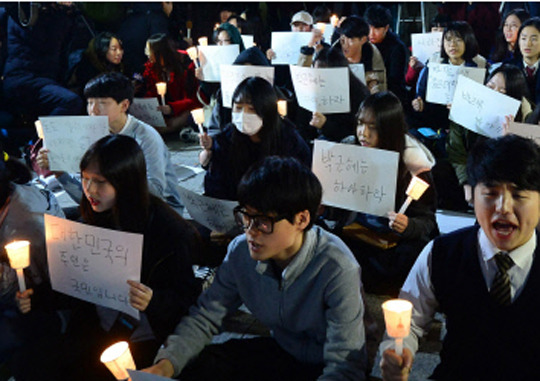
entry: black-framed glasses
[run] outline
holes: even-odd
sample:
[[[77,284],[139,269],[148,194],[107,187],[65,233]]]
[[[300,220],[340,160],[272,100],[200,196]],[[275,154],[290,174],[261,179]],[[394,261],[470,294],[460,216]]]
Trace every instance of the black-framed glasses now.
[[[262,233],[269,234],[273,233],[274,225],[275,223],[288,217],[288,215],[280,215],[273,217],[261,214],[255,215],[251,215],[246,212],[241,206],[238,206],[233,210],[236,223],[241,228],[246,231],[252,227],[252,226]]]

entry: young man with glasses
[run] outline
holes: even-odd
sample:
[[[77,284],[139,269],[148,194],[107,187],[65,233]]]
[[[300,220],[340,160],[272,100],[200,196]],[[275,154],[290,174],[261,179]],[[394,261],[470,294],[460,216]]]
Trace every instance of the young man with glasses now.
[[[320,183],[313,173],[295,159],[272,156],[255,166],[245,174],[238,188],[239,207],[235,209],[235,217],[245,232],[230,243],[227,256],[217,272],[214,282],[178,326],[156,357],[156,364],[145,371],[169,377],[181,375],[181,380],[205,380],[209,379],[230,380],[364,380],[366,365],[365,335],[363,321],[364,309],[361,291],[360,268],[349,249],[339,238],[313,225],[321,200],[322,191]],[[271,337],[231,340],[221,344],[210,344],[213,335],[219,332],[224,317],[242,305],[271,330]]]

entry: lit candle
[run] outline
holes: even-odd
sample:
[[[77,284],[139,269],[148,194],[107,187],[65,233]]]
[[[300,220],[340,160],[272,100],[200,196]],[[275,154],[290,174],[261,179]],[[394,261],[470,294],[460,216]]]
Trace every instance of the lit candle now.
[[[191,111],[191,114],[195,122],[198,126],[200,134],[204,134],[204,129],[203,131],[202,125],[204,122],[204,112],[203,108],[199,108]]]
[[[40,120],[36,120],[35,122],[35,126],[38,137],[39,138],[43,140],[43,148],[46,148],[45,145],[43,130],[43,128],[42,124]]]
[[[402,355],[403,343],[403,339],[409,335],[411,322],[412,310],[412,303],[406,300],[398,299],[394,299],[384,302],[382,305],[387,333],[391,337],[395,339],[395,352],[400,356]]]
[[[320,22],[315,24],[316,29],[320,30],[322,34],[324,34],[326,25],[325,23]]]
[[[191,47],[187,49],[187,52],[190,58],[195,64],[197,68],[200,67],[200,64],[198,56],[198,49],[195,47]]]
[[[43,127],[41,121],[37,120],[35,122],[35,126],[37,134],[40,139],[43,139]]]
[[[101,355],[100,360],[109,370],[117,380],[126,380],[130,377],[126,369],[136,370],[136,367],[130,351],[128,343],[125,340],[114,344],[107,348]]]
[[[156,83],[156,88],[158,93],[161,97],[162,103],[162,105],[165,105],[165,96],[167,89],[167,83],[165,82],[160,82]]]
[[[216,23],[214,29],[215,30],[219,28],[220,24],[218,23]]]
[[[199,45],[203,46],[207,46],[208,44],[208,38],[206,37],[200,37],[198,40]]]
[[[26,290],[26,286],[24,276],[23,269],[30,265],[30,254],[29,252],[30,242],[25,240],[19,241],[14,241],[4,246],[6,250],[10,263],[11,267],[16,270],[18,279],[19,287],[21,293]]]
[[[187,34],[187,38],[190,39],[191,37],[191,31],[193,24],[191,20],[189,20],[186,22]]]
[[[334,28],[338,26],[337,25],[339,21],[339,20],[338,16],[334,14],[330,18],[330,22]]]
[[[282,117],[285,117],[287,114],[287,101],[285,100],[278,100],[277,104],[278,112]]]
[[[406,210],[412,201],[413,200],[418,200],[427,189],[429,186],[429,184],[417,177],[413,176],[409,185],[406,190],[407,198],[399,210],[398,214],[403,214]]]

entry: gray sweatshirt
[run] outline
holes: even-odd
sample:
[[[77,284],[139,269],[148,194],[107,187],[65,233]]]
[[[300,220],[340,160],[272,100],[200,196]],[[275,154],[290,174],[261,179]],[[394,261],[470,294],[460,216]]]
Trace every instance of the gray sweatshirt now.
[[[255,317],[269,328],[278,344],[300,361],[311,363],[325,363],[324,372],[318,380],[364,380],[367,361],[365,346],[365,332],[363,323],[364,305],[361,294],[360,267],[347,246],[337,237],[316,226],[305,233],[303,246],[284,270],[280,277],[276,276],[270,263],[255,261],[250,256],[245,234],[236,237],[229,246],[227,255],[219,269],[212,285],[199,299],[196,305],[191,308],[189,316],[184,317],[171,336],[167,339],[165,348],[160,350],[155,360],[168,359],[173,365],[176,377],[189,360],[197,356],[219,331],[223,318],[230,312],[245,304]]]

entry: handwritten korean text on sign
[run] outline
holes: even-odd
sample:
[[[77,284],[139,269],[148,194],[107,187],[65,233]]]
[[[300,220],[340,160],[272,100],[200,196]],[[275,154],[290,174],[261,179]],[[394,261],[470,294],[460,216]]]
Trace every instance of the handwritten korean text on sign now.
[[[453,101],[449,116],[449,119],[474,132],[488,137],[495,138],[503,135],[503,124],[506,115],[511,115],[515,116],[519,109],[520,105],[519,101],[504,94],[498,92],[463,76],[459,76]]]
[[[302,107],[313,112],[317,111],[324,114],[339,113],[345,113],[350,111],[349,74],[348,68],[312,68],[306,67],[290,66],[291,76],[298,103]]]
[[[90,146],[99,139],[109,134],[108,120],[107,116],[47,116],[39,118],[43,126],[44,140],[45,145],[49,151],[48,157],[50,170],[55,171],[64,171],[74,173],[79,172],[81,158]]]
[[[433,103],[447,105],[451,103],[453,98],[459,74],[465,76],[477,82],[483,84],[486,71],[486,68],[478,68],[462,66],[457,66],[448,64],[430,63],[428,64],[429,70],[428,74],[426,100]]]
[[[130,280],[140,281],[143,235],[95,227],[45,214],[45,225],[47,252],[50,276],[53,289],[71,296],[96,304],[124,312],[139,319],[139,312],[129,304],[129,286],[125,281]]]
[[[315,139],[313,158],[313,171],[321,182],[323,189],[323,204],[385,217],[388,212],[394,210],[399,153],[391,151],[346,144],[340,144]]]

